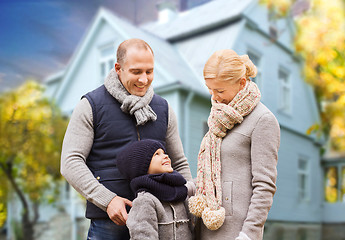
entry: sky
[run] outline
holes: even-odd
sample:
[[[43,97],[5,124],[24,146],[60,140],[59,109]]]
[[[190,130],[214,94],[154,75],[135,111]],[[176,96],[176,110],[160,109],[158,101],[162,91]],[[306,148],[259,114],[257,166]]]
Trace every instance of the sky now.
[[[98,9],[102,6],[107,8],[119,16],[133,23],[141,23],[155,20],[157,16],[156,4],[157,0],[0,0],[0,91],[4,91],[17,86],[27,79],[34,79],[38,81],[42,81],[48,76],[64,69],[77,46],[86,32],[96,14]]]

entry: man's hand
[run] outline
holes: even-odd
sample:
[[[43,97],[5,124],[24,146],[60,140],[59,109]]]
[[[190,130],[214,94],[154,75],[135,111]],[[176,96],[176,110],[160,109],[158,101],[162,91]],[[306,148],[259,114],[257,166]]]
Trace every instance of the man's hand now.
[[[107,213],[109,217],[115,224],[120,225],[125,225],[127,220],[128,215],[125,207],[127,205],[131,207],[132,207],[132,203],[130,200],[117,196],[112,199],[107,208]]]

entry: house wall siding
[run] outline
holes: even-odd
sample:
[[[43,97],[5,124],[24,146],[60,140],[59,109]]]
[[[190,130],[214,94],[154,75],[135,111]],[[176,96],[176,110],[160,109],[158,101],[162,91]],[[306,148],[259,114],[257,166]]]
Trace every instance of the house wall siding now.
[[[278,167],[277,190],[274,198],[272,207],[269,213],[269,220],[297,222],[302,222],[321,223],[322,219],[322,199],[320,191],[322,188],[322,177],[319,159],[319,146],[315,144],[312,140],[303,137],[284,128],[281,128],[281,142],[278,157]],[[309,176],[307,188],[309,192],[308,201],[300,201],[298,194],[298,160],[302,157],[309,160]]]
[[[193,178],[197,177],[197,159],[200,147],[200,144],[205,134],[204,130],[205,126],[204,125],[207,121],[210,112],[211,106],[210,100],[205,99],[195,96],[191,101],[186,111],[188,111],[188,118],[186,124],[185,122],[186,133],[188,133],[184,135],[184,146],[187,158],[189,162]],[[188,95],[184,96],[188,98]],[[186,145],[186,140],[188,142]]]

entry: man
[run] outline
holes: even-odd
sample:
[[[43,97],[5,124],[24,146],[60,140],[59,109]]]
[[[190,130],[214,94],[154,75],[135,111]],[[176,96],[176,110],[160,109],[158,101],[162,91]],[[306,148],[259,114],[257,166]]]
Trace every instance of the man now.
[[[190,170],[186,157],[184,156],[182,144],[178,134],[177,121],[172,109],[165,100],[154,93],[151,84],[153,80],[154,56],[152,49],[146,42],[140,39],[129,39],[120,44],[117,51],[117,62],[105,80],[104,85],[84,95],[74,110],[67,128],[63,144],[61,160],[61,173],[72,186],[87,199],[86,217],[92,220],[88,234],[88,239],[100,239],[104,240],[129,239],[129,233],[126,227],[127,213],[126,206],[131,206],[134,196],[129,187],[129,183],[119,172],[116,165],[116,156],[123,148],[131,142],[143,139],[155,139],[166,145],[167,152],[171,157],[173,168],[183,175],[184,179],[191,180]]]

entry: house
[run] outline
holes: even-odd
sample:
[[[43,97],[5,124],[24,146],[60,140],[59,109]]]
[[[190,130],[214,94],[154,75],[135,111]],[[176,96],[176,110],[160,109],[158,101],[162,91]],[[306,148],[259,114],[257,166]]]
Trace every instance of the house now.
[[[227,48],[233,49],[239,54],[248,54],[258,69],[258,76],[252,80],[258,84],[262,94],[262,102],[277,116],[281,129],[281,144],[279,152],[277,190],[265,227],[264,239],[276,240],[293,239],[326,239],[322,232],[327,232],[329,239],[339,239],[330,231],[323,230],[345,225],[345,218],[337,214],[337,207],[324,202],[323,184],[324,172],[319,154],[323,143],[314,136],[306,134],[306,130],[313,124],[320,120],[316,101],[312,88],[303,81],[301,59],[295,55],[292,43],[295,29],[291,19],[271,20],[265,7],[260,5],[257,0],[214,0],[184,12],[178,13],[171,8],[161,8],[160,20],[139,26],[135,26],[105,9],[100,9],[64,71],[57,73],[46,80],[48,96],[54,98],[65,114],[70,115],[82,95],[100,86],[108,72],[115,64],[115,49],[124,40],[130,38],[141,38],[149,43],[155,54],[155,78],[153,84],[155,92],[165,98],[175,111],[179,124],[179,131],[193,176],[196,177],[197,155],[202,138],[207,130],[207,120],[210,109],[210,96],[203,82],[202,69],[209,56],[216,50]],[[81,222],[85,221],[82,211],[74,211],[82,204],[74,191],[69,189],[70,196],[64,201],[73,201],[66,211],[71,214],[73,237],[80,231]],[[331,223],[324,226],[324,222]]]

